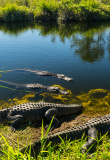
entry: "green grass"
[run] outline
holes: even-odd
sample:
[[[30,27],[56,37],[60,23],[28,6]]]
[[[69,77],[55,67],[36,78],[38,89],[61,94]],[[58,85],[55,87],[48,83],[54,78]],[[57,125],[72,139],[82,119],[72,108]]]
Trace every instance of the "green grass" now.
[[[81,0],[77,1],[73,0],[60,0],[62,1],[56,0],[0,0],[0,21],[32,21],[36,20],[45,21],[51,20],[56,21],[64,21],[73,20],[82,21],[101,20],[109,20],[110,18],[110,1],[108,0],[105,4],[105,1],[95,0]]]
[[[83,155],[80,151],[82,145],[85,143],[86,139],[76,140],[71,142],[69,141],[65,141],[61,140],[61,143],[54,145],[50,144],[47,146],[45,146],[45,139],[44,139],[42,147],[40,152],[37,156],[37,158],[31,156],[31,151],[27,152],[24,153],[24,154],[19,151],[19,142],[18,144],[18,148],[13,148],[7,143],[6,139],[2,136],[5,142],[4,148],[2,150],[3,154],[4,153],[0,158],[2,160],[14,160],[18,159],[27,160],[33,160],[37,159],[42,160],[42,159],[49,160],[62,160],[67,159],[65,160],[83,159],[81,160],[87,159],[88,155],[87,157],[86,153],[84,154]],[[97,139],[97,144],[91,149],[95,152],[91,155],[95,155],[94,156],[93,160],[101,160],[110,159],[110,140],[107,135],[103,135],[105,136],[100,137],[100,139]]]
[[[19,142],[17,143],[18,145],[18,147],[14,148],[10,145],[9,144],[4,136],[0,133],[0,138],[4,140],[6,142],[0,151],[1,154],[0,157],[1,160],[36,160],[34,159],[43,160],[65,160],[85,160],[89,158],[87,155],[87,153],[82,154],[81,152],[81,148],[82,146],[85,142],[87,138],[88,137],[84,138],[84,134],[81,139],[72,141],[68,140],[69,141],[61,139],[61,143],[53,145],[52,145],[51,141],[49,144],[46,144],[46,136],[48,135],[52,122],[52,120],[49,126],[45,135],[43,137],[43,124],[42,122],[41,139],[41,148],[39,153],[33,157],[31,154],[31,150],[29,147],[29,151],[25,150],[24,153],[21,153],[19,147]],[[106,133],[105,135],[101,136],[101,134],[98,139],[97,137],[96,144],[91,146],[91,147],[88,151],[90,150],[95,153],[92,153],[91,155],[93,160],[106,160],[110,159],[110,140]],[[30,146],[31,148],[31,143]]]

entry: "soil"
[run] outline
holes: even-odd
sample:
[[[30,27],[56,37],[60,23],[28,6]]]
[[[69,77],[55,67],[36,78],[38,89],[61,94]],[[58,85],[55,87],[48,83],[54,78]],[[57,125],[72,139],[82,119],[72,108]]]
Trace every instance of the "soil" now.
[[[97,115],[93,116],[94,115],[88,116],[84,114],[82,114],[75,116],[71,116],[59,118],[59,123],[58,127],[53,130],[54,131],[49,132],[49,134],[59,132],[57,131],[62,131],[70,128],[75,127],[79,125],[83,124],[94,118],[96,118],[96,119],[101,117],[101,115]],[[32,127],[34,127],[33,130],[34,137],[36,137],[38,138],[41,137],[41,130],[42,122],[39,122],[39,126],[38,124],[34,126]],[[44,127],[48,124],[47,119],[44,124]],[[44,128],[44,133],[45,135],[46,131]],[[35,139],[33,138],[32,142],[33,141],[37,139],[35,138]]]

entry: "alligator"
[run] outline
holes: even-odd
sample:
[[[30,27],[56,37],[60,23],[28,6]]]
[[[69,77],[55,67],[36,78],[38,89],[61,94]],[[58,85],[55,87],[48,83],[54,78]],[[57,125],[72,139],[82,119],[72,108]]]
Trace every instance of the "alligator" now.
[[[49,133],[45,139],[46,144],[52,142],[52,144],[59,143],[61,142],[61,137],[64,140],[71,140],[80,139],[84,134],[85,132],[85,136],[88,136],[88,140],[81,148],[81,152],[83,153],[87,153],[88,155],[90,155],[89,151],[88,153],[87,152],[87,151],[91,146],[91,145],[95,143],[98,135],[97,133],[98,133],[102,132],[100,133],[104,134],[108,132],[110,135],[110,114],[109,114],[97,119],[93,119],[84,124],[80,125],[76,127],[72,127],[72,128],[57,132],[57,133],[50,134]],[[41,147],[41,138],[38,138],[36,141],[31,144],[31,150],[32,154],[40,151]],[[30,145],[21,149],[21,152],[24,152],[25,150],[29,151],[28,150],[30,147]]]
[[[1,109],[0,112],[0,123],[3,124],[9,121],[13,121],[11,126],[11,130],[14,131],[16,130],[16,127],[19,123],[31,121],[37,121],[43,119],[45,117],[47,118],[50,122],[54,114],[55,118],[54,116],[52,127],[51,125],[51,130],[52,130],[56,127],[57,127],[59,122],[57,118],[56,117],[67,116],[73,114],[79,113],[82,109],[82,104],[67,104],[69,105],[63,104],[58,104],[52,103],[41,102],[37,103],[26,103],[18,105],[16,105],[10,108],[5,109]],[[46,129],[48,126],[47,124]]]
[[[18,70],[23,71],[27,71],[41,76],[51,76],[64,80],[69,81],[73,81],[73,78],[70,78],[66,76],[63,74],[58,74],[46,71],[35,70],[25,69],[14,69],[10,70],[7,70],[7,72],[9,72]]]
[[[16,88],[20,88],[35,89],[43,89],[49,92],[57,93],[65,95],[68,95],[70,93],[68,92],[67,92],[63,90],[62,91],[59,87],[53,86],[45,86],[41,84],[37,83],[22,84],[18,83],[11,82],[7,81],[0,80],[0,82],[14,86],[16,86]]]

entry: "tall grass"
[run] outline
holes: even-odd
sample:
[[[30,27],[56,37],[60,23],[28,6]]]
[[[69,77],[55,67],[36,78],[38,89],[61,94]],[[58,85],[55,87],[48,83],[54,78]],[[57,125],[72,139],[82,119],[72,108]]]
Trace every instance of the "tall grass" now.
[[[3,160],[8,160],[6,159],[11,160],[21,159],[20,160],[22,159],[23,160],[27,159],[25,160],[31,160],[35,159],[35,158],[31,156],[31,142],[30,145],[28,152],[27,153],[27,149],[23,149],[25,154],[21,153],[19,147],[19,142],[18,144],[18,148],[15,148],[15,149],[9,145],[9,144],[4,136],[0,133],[1,138],[5,141],[5,144],[2,150],[0,150],[0,159]],[[38,156],[38,157],[42,157],[45,153],[44,149],[45,150],[46,141],[46,137],[48,134],[51,128],[53,120],[54,117],[53,117],[48,127],[45,136],[43,130],[44,126],[43,125],[43,120],[42,123],[41,138],[41,147],[40,152]]]
[[[92,145],[90,149],[88,151],[93,150],[91,151],[95,153],[87,156],[87,152],[83,154],[81,152],[81,148],[84,143],[85,143],[86,139],[86,137],[84,140],[84,134],[81,139],[82,140],[75,140],[71,142],[69,141],[71,140],[66,140],[64,141],[60,136],[59,138],[61,139],[61,143],[53,145],[51,143],[47,144],[46,143],[46,137],[48,134],[50,130],[52,123],[53,119],[52,119],[45,135],[43,137],[43,122],[42,122],[41,141],[41,148],[39,153],[33,157],[31,154],[31,143],[29,149],[24,151],[24,153],[21,153],[19,148],[19,144],[18,142],[18,147],[16,148],[11,147],[4,136],[0,133],[1,138],[5,141],[5,145],[4,146],[0,151],[0,159],[3,160],[36,160],[34,159],[43,160],[65,160],[63,159],[68,160],[70,159],[75,160],[77,159],[82,160],[90,159],[92,158],[94,160],[101,160],[110,159],[110,140],[108,136],[106,134],[102,136],[100,135],[98,139],[97,137],[96,143],[97,141],[97,145]]]
[[[1,132],[0,135],[5,142],[5,144],[3,148],[0,152],[0,159],[3,160],[14,160],[18,159],[23,160],[27,159],[30,160],[34,160],[33,156],[32,158],[31,156],[31,152],[27,153],[24,154],[20,152],[19,147],[19,142],[18,144],[18,148],[15,149],[9,145],[9,144],[4,136],[2,136]]]
[[[106,20],[110,19],[110,4],[108,3],[102,3],[101,1],[97,0],[81,0],[77,1],[73,0],[60,0],[62,1],[56,0],[12,0],[0,0],[0,21],[21,21],[38,20],[42,21],[47,20],[55,20],[53,21],[62,20],[60,21],[75,20],[81,21],[85,20],[89,21],[94,20]]]
[[[45,146],[46,142],[44,137],[42,142],[41,140],[41,144],[42,143],[40,152],[34,158],[31,154],[31,150],[30,148],[28,152],[26,151],[23,153],[20,152],[19,147],[19,142],[18,144],[18,148],[15,148],[15,149],[10,146],[5,138],[1,135],[1,136],[4,140],[7,147],[3,146],[5,147],[0,151],[0,159],[3,160],[40,160],[76,160],[84,160],[89,159],[92,157],[93,160],[106,160],[110,159],[110,140],[106,134],[102,136],[100,136],[100,138],[96,140],[97,144],[97,145],[91,147],[92,152],[94,152],[89,156],[88,157],[86,153],[82,154],[80,150],[83,144],[85,143],[86,139],[83,139],[83,136],[81,140],[75,140],[71,142],[69,141],[65,141],[62,139],[61,138],[61,143],[54,145],[50,144],[46,145]],[[31,148],[31,145],[30,146]]]

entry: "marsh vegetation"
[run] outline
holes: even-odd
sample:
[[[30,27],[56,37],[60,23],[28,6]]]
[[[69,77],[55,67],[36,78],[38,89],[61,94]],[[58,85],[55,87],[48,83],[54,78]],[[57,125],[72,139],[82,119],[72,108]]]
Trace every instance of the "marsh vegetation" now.
[[[108,0],[78,0],[80,1],[72,0],[60,0],[62,1],[56,0],[11,0],[0,0],[0,21],[31,21],[35,20],[46,21],[50,20],[59,21],[74,21],[72,20],[81,21],[101,20],[109,20],[110,18],[110,1]]]

